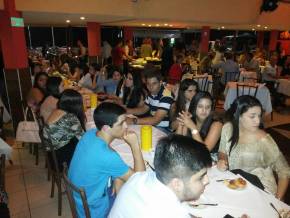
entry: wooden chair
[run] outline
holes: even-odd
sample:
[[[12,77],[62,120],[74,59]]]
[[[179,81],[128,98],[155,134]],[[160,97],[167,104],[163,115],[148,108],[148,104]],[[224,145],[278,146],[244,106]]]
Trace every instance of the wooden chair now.
[[[198,83],[198,87],[200,91],[208,91],[208,77],[206,76],[194,76],[193,79]]]
[[[37,120],[39,127],[39,135],[41,140],[41,144],[45,154],[45,167],[48,169],[47,174],[47,180],[50,181],[51,173],[51,167],[50,163],[48,159],[48,153],[46,149],[45,142],[43,135],[44,121],[43,117],[41,116],[37,116]]]
[[[58,164],[58,162],[55,150],[53,146],[49,141],[49,138],[47,142],[50,150],[48,151],[51,153],[47,153],[48,165],[50,166],[51,178],[51,198],[55,197],[54,196],[55,183],[57,185],[58,193],[58,215],[61,216],[62,212],[62,184],[61,186],[62,178],[62,173]],[[52,158],[49,158],[50,157]]]
[[[4,154],[3,153],[0,157],[0,190],[3,189],[1,190],[5,190],[5,160],[6,158]]]
[[[255,97],[256,97],[258,90],[258,85],[243,84],[237,83],[237,88],[236,86],[237,93],[237,97],[244,95],[251,95]]]
[[[73,184],[71,182],[67,176],[67,171],[68,171],[66,163],[63,163],[63,178],[67,195],[69,202],[73,218],[78,218],[78,214],[77,213],[75,200],[73,196],[74,195],[78,194],[81,198],[85,215],[86,218],[90,218],[91,217],[90,215],[89,206],[88,206],[86,194],[83,188],[79,188],[77,187]]]

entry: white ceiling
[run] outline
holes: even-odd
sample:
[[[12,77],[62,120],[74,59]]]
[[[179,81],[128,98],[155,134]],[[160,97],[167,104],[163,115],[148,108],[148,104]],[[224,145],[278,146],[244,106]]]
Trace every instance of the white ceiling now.
[[[87,22],[98,22],[104,25],[127,26],[143,27],[142,25],[155,27],[178,28],[195,28],[199,29],[203,26],[209,26],[214,29],[223,27],[226,29],[249,29],[264,30],[265,25],[268,30],[274,29],[281,30],[290,30],[290,4],[280,2],[278,7],[274,12],[264,13],[260,14],[260,6],[263,0],[164,0],[140,0],[136,1],[128,0],[52,0],[16,0],[16,9],[23,12],[24,21],[26,25],[52,25],[63,26],[67,25],[66,20],[71,20],[70,25],[85,26]],[[0,0],[0,9],[3,8],[3,1]],[[81,15],[85,17],[85,21],[80,19]],[[168,23],[168,27],[163,25]],[[261,24],[261,28],[256,26]]]

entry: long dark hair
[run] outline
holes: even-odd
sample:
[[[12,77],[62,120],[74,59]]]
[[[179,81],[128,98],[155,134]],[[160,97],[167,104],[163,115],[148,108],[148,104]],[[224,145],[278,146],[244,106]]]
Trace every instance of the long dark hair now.
[[[46,72],[40,72],[35,75],[34,83],[33,87],[36,88],[37,88],[45,95],[47,94],[47,90],[43,88],[38,85],[38,81],[42,75],[43,76],[44,76],[48,78],[48,76]]]
[[[262,106],[259,100],[252,96],[248,95],[244,95],[239,97],[232,103],[230,108],[226,111],[225,116],[226,120],[228,121],[232,124],[233,130],[231,138],[230,137],[229,142],[231,142],[229,153],[230,153],[234,146],[235,146],[239,139],[239,119],[242,114],[246,112],[251,108],[257,106],[261,108],[262,111]],[[263,129],[262,128],[262,124],[261,122],[259,128]]]
[[[47,83],[47,94],[48,96],[52,96],[56,98],[60,98],[60,94],[61,94],[59,91],[59,87],[62,81],[63,80],[59,77],[49,77]]]
[[[57,105],[58,109],[60,109],[66,111],[66,112],[74,114],[79,120],[83,129],[85,130],[85,114],[83,108],[83,101],[82,97],[80,93],[76,91],[71,89],[64,90],[59,100]]]
[[[175,116],[177,117],[179,112],[184,111],[185,111],[186,103],[185,95],[184,94],[187,89],[191,86],[195,86],[196,88],[196,94],[198,91],[198,84],[195,80],[189,79],[184,79],[181,83],[179,88],[178,95],[176,102],[176,109]]]
[[[145,95],[143,87],[142,79],[140,73],[132,71],[133,72],[128,72],[127,75],[127,77],[129,73],[132,75],[133,79],[133,87],[131,88],[124,85],[123,102],[128,108],[132,108],[137,107],[142,97],[145,99]],[[131,96],[130,94],[131,92]]]
[[[189,107],[189,111],[192,115],[192,120],[196,125],[197,121],[196,111],[198,103],[202,99],[206,99],[210,100],[212,104],[211,107],[211,112],[210,114],[204,121],[199,132],[202,139],[205,139],[207,135],[211,125],[215,120],[214,121],[213,110],[213,99],[209,92],[201,91],[194,96]]]

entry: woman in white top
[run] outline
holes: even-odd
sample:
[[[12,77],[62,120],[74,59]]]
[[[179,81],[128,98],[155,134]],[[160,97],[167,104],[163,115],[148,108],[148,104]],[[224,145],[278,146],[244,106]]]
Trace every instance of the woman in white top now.
[[[255,175],[259,178],[266,190],[270,191],[273,194],[279,199],[283,198],[288,186],[290,175],[290,169],[286,160],[272,137],[259,127],[261,126],[262,108],[261,104],[254,96],[244,95],[236,99],[233,103],[231,107],[226,113],[226,117],[228,117],[230,121],[223,126],[219,150],[219,155],[218,168],[222,170],[230,169],[231,170],[240,169],[248,173]],[[277,172],[278,178],[278,183],[276,183],[273,171]]]
[[[89,72],[82,77],[78,84],[79,84],[79,86],[89,89],[93,91],[99,92],[103,90],[100,90],[100,87],[97,87],[97,82],[100,78],[99,79],[101,69],[101,65],[100,65],[96,63],[91,63],[89,67]]]

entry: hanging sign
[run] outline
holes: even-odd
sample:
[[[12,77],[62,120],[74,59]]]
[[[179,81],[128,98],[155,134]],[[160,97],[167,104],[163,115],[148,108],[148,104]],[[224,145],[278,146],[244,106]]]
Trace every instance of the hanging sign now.
[[[24,22],[23,18],[13,17],[11,17],[11,26],[14,27],[24,27]]]

